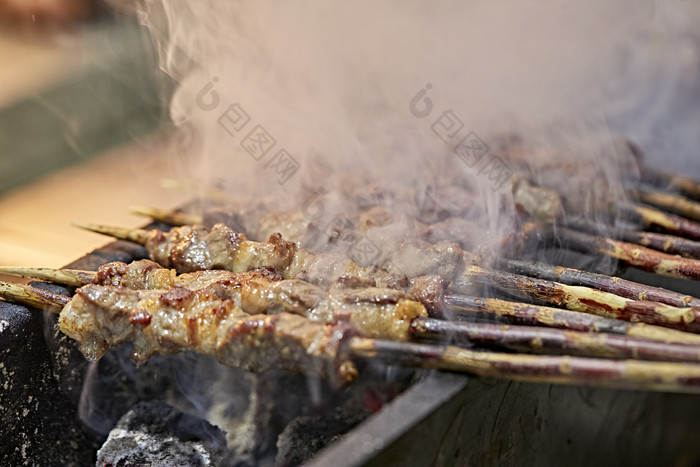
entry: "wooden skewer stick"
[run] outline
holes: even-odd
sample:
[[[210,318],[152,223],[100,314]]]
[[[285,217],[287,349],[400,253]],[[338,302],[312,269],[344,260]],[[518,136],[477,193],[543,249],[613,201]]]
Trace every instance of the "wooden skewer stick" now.
[[[642,270],[669,277],[692,280],[700,280],[700,260],[690,259],[667,254],[638,245],[596,236],[563,228],[557,228],[555,233],[549,229],[541,227],[534,228],[530,227],[529,232],[548,230],[544,234],[546,238],[557,238],[568,248],[587,253],[600,254],[617,259],[626,264]]]
[[[1,266],[0,273],[14,275],[48,281],[69,286],[78,287],[94,282],[97,277],[97,273],[93,271],[70,269],[37,268],[15,267],[7,267]]]
[[[700,240],[700,223],[692,221],[683,217],[667,213],[651,207],[639,205],[626,204],[618,206],[619,210],[637,220],[647,227],[694,240]]]
[[[419,317],[412,320],[410,330],[411,340],[429,340],[445,342],[450,335],[455,343],[475,344],[480,347],[503,348],[519,352],[531,353],[560,354],[608,358],[671,361],[700,362],[700,345],[663,342],[615,334],[611,334],[571,331],[535,326],[518,326],[452,321]]]
[[[591,313],[600,316],[628,321],[638,321],[693,332],[700,332],[700,309],[690,307],[680,308],[656,302],[631,300],[611,293],[580,286],[573,286],[552,281],[519,275],[503,271],[485,269],[478,266],[468,266],[464,273],[451,284],[451,290],[463,293],[470,293],[471,285],[474,281],[481,282],[512,295],[576,311]],[[691,336],[696,339],[700,336]]]
[[[638,190],[639,199],[643,202],[688,218],[695,220],[700,221],[700,203],[693,201],[681,196],[656,191],[644,190]]]
[[[589,287],[631,299],[664,303],[670,305],[683,308],[688,307],[700,308],[700,299],[698,298],[661,288],[655,287],[605,275],[543,263],[518,260],[502,260],[497,263],[498,267],[514,273],[562,283],[570,285]]]
[[[151,218],[153,220],[176,226],[183,225],[190,225],[201,224],[203,220],[202,216],[193,215],[177,211],[170,211],[144,206],[131,206],[129,209],[131,213]]]
[[[152,235],[159,231],[136,228],[125,228],[108,226],[88,223],[81,223],[73,222],[72,225],[79,228],[106,235],[117,239],[134,242],[141,245],[145,245],[147,241]]]
[[[28,305],[40,309],[46,309],[53,312],[58,313],[64,306],[70,302],[70,298],[62,295],[52,293],[32,286],[20,284],[13,284],[0,281],[0,297],[4,298],[11,301]]]
[[[700,259],[700,241],[694,240],[671,234],[654,232],[640,231],[638,226],[630,227],[617,227],[607,226],[586,221],[567,219],[563,226],[571,230],[582,232],[599,237],[601,232],[609,232],[609,236],[616,240],[637,244],[656,250],[673,255],[679,255],[687,258]],[[536,228],[536,224],[532,223],[527,227],[531,230]]]
[[[682,176],[672,173],[642,165],[640,168],[641,177],[642,181],[651,185],[664,189],[671,189],[676,190],[684,195],[696,200],[700,200],[700,182],[691,178]]]
[[[695,259],[700,259],[700,242],[695,240],[690,240],[682,237],[666,234],[628,230],[620,232],[619,238],[625,242],[637,244],[673,255],[679,255],[686,258]]]
[[[355,356],[374,359],[378,358],[389,363],[475,374],[480,376],[531,382],[567,384],[645,390],[700,393],[700,364],[598,359],[566,356],[542,356],[498,353],[469,350],[453,346],[437,346],[360,338],[353,338],[350,342],[351,353]]]
[[[474,312],[503,318],[510,322],[521,324],[550,327],[583,332],[596,332],[625,335],[668,343],[698,344],[700,336],[682,331],[644,323],[623,321],[604,317],[584,312],[567,310],[543,306],[497,299],[474,297],[458,294],[447,294],[444,298],[444,303],[459,318],[469,318]]]

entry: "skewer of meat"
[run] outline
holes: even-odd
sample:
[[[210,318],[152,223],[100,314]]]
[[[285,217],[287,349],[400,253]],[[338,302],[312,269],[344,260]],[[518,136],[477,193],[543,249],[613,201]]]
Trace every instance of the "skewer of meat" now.
[[[130,211],[135,214],[144,216],[156,221],[175,226],[200,225],[210,228],[220,222],[235,230],[243,232],[254,240],[264,240],[274,233],[280,233],[286,240],[295,242],[304,248],[310,248],[322,251],[332,250],[336,243],[340,243],[345,239],[351,239],[375,229],[397,225],[409,227],[415,237],[433,243],[441,241],[450,241],[459,243],[462,248],[470,248],[476,245],[481,233],[474,223],[458,217],[449,217],[430,224],[426,224],[416,219],[405,217],[399,219],[387,209],[377,206],[359,213],[355,216],[343,215],[342,220],[352,225],[329,225],[323,228],[308,219],[300,212],[285,213],[273,211],[262,214],[258,212],[252,219],[246,214],[231,211],[230,207],[218,207],[205,210],[202,216],[178,211],[168,211],[142,206],[131,206]],[[346,248],[350,245],[341,245],[339,249]]]
[[[4,297],[41,303],[59,311],[59,325],[62,331],[79,342],[84,353],[90,358],[99,358],[110,346],[129,341],[133,343],[135,360],[142,363],[153,353],[171,353],[183,350],[192,350],[212,357],[223,364],[253,371],[275,368],[321,375],[342,383],[351,382],[358,374],[352,358],[377,358],[389,363],[472,373],[477,375],[534,382],[585,385],[665,391],[700,393],[700,364],[597,359],[579,357],[518,355],[468,350],[450,346],[438,346],[371,339],[355,336],[349,327],[340,323],[332,324],[314,322],[298,315],[283,313],[276,315],[246,315],[230,301],[217,300],[208,295],[177,288],[167,291],[138,291],[107,286],[89,285],[79,289],[75,297],[65,304],[67,297],[57,298],[35,293],[34,288],[2,283],[0,289]]]
[[[567,229],[554,229],[529,222],[523,229],[525,235],[543,234],[542,241],[561,240],[565,241],[572,240],[571,248],[589,253],[602,254],[619,260],[628,265],[644,270],[671,277],[695,280],[700,278],[700,242],[670,235],[637,231],[625,229],[619,232],[624,242],[600,236],[581,237],[578,232]],[[473,224],[463,220],[452,226],[458,219],[450,219],[433,225],[419,227],[418,237],[430,242],[455,240],[455,236],[466,237],[477,237],[468,233],[477,230]],[[283,234],[284,239],[299,242],[303,246],[312,225],[302,219],[295,219],[298,223],[284,221],[275,223],[268,219],[264,232],[280,231],[291,234],[291,237]],[[206,219],[207,215],[201,216],[160,211],[152,208],[142,208],[137,212],[172,225],[194,225],[202,222],[211,223],[212,219]],[[468,240],[459,243],[461,247],[473,249],[475,241]],[[208,213],[210,217],[221,220],[223,215],[217,215],[216,211]],[[515,245],[516,237],[503,240]],[[259,230],[253,228],[253,234],[258,238]],[[681,254],[685,259],[672,256]],[[573,231],[571,239],[566,235]],[[391,248],[380,248],[384,252]],[[581,241],[572,241],[579,237]],[[273,215],[273,219],[279,216]]]
[[[153,353],[168,354],[188,349],[214,358],[225,365],[256,371],[277,368],[322,376],[339,383],[351,382],[356,376],[357,370],[343,348],[344,337],[352,332],[351,327],[344,323],[328,324],[310,321],[298,315],[284,313],[274,316],[246,314],[230,301],[223,301],[205,292],[197,293],[178,288],[167,291],[141,291],[106,286],[90,285],[80,288],[72,299],[38,290],[32,287],[0,283],[0,294],[5,298],[59,312],[59,327],[62,332],[78,342],[82,353],[90,360],[98,360],[111,346],[126,342],[133,342],[132,362],[143,365]]]
[[[523,269],[523,264],[518,264],[517,260],[511,263],[506,259],[498,265],[520,275],[531,276],[572,285],[583,286],[601,290],[635,300],[658,302],[680,308],[700,308],[700,300],[674,292],[603,275],[569,269],[542,263],[531,263]],[[670,244],[675,247],[683,248],[685,243],[689,243],[692,250],[700,249],[700,242],[690,241],[676,237],[670,242],[666,235],[641,232],[638,239],[643,244],[648,237],[665,237],[656,239],[663,242],[665,246]],[[160,220],[170,220],[167,212],[155,210],[147,211]],[[202,218],[190,215],[188,221],[196,221]],[[564,271],[564,276],[556,271]],[[547,270],[546,276],[541,275]]]
[[[284,241],[279,235],[273,235],[268,242],[249,242],[244,235],[236,233],[222,224],[217,224],[210,231],[200,226],[187,226],[176,228],[166,233],[159,230],[127,229],[91,225],[83,226],[89,230],[144,244],[152,259],[161,264],[181,272],[215,268],[243,271],[265,266],[277,269],[283,277],[301,279],[326,288],[336,283],[350,280],[358,284],[369,284],[391,288],[402,288],[409,285],[409,277],[439,274],[450,282],[451,291],[470,294],[476,282],[484,282],[503,290],[554,305],[610,317],[640,321],[688,330],[694,330],[700,322],[700,310],[692,308],[679,308],[653,302],[632,301],[615,295],[579,286],[573,286],[482,268],[473,264],[473,258],[453,243],[433,245],[417,241],[408,241],[394,246],[389,264],[396,273],[377,267],[362,268],[343,255],[315,254],[299,248],[293,243]]]
[[[576,323],[575,332],[569,332],[539,327],[505,326],[491,324],[455,322],[428,318],[424,308],[405,293],[392,289],[371,288],[327,291],[298,280],[280,280],[269,272],[232,273],[225,271],[204,271],[176,276],[167,273],[149,260],[139,260],[128,265],[119,262],[108,263],[92,274],[92,284],[118,286],[133,288],[165,288],[180,287],[199,293],[209,293],[220,299],[231,300],[247,314],[274,314],[284,312],[300,314],[317,321],[331,322],[347,320],[362,336],[396,340],[464,340],[478,345],[541,353],[566,352],[570,354],[588,356],[696,361],[700,358],[700,337],[647,325],[620,323],[588,315],[578,316],[571,312],[558,313],[560,321]],[[28,276],[61,282],[66,280],[75,285],[91,276],[89,271],[30,269],[12,268],[12,272]],[[533,310],[540,315],[542,324],[552,324],[551,315],[562,311],[511,303],[511,312],[497,313],[522,317]],[[465,298],[460,296],[449,296],[445,302],[465,308]],[[622,335],[591,335],[589,331],[611,332]],[[673,350],[674,343],[696,343],[692,346],[680,345],[680,350]],[[649,339],[672,344],[668,347],[658,342],[649,342]],[[537,320],[530,320],[530,324],[539,324]]]

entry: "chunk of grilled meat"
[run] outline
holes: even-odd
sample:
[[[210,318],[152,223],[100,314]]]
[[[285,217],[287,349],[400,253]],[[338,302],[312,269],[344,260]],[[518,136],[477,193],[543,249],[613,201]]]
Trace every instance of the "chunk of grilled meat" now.
[[[168,232],[157,230],[148,231],[144,244],[153,260],[166,267],[173,268],[179,273],[213,269],[225,269],[235,272],[248,271],[263,267],[271,267],[280,272],[284,278],[299,278],[318,285],[329,286],[345,276],[355,277],[382,286],[390,286],[400,283],[407,284],[407,278],[377,267],[362,268],[346,256],[331,254],[315,254],[300,248],[293,242],[286,241],[278,234],[271,235],[267,242],[250,242],[245,235],[234,231],[222,224],[216,224],[210,231],[202,226],[184,226],[175,228]]]
[[[151,260],[140,260],[129,264],[118,262],[109,263],[99,268],[95,276],[95,284],[121,286],[132,289],[166,289],[178,287],[203,294],[209,294],[221,300],[230,300],[247,314],[268,314],[291,313],[305,316],[315,321],[327,322],[346,321],[351,323],[362,336],[407,340],[411,320],[419,316],[428,316],[424,306],[411,299],[411,294],[395,289],[365,287],[358,289],[335,287],[330,292],[307,282],[296,279],[282,280],[281,276],[271,269],[261,269],[236,273],[222,270],[208,270],[176,275],[174,270],[163,268]],[[410,291],[427,300],[435,287],[429,278],[422,278]]]
[[[287,313],[275,315],[250,315],[244,312],[231,301],[225,301],[203,291],[193,291],[179,287],[168,290],[132,290],[121,287],[95,285],[91,284],[78,289],[76,295],[60,312],[59,323],[61,331],[79,342],[81,351],[88,359],[98,359],[110,346],[132,341],[134,348],[132,356],[135,363],[143,363],[154,353],[166,354],[186,350],[192,350],[214,358],[225,365],[255,371],[262,371],[273,368],[322,376],[341,383],[350,382],[356,375],[356,369],[341,347],[345,337],[354,333],[352,327],[342,322],[331,324],[311,321],[301,316]]]

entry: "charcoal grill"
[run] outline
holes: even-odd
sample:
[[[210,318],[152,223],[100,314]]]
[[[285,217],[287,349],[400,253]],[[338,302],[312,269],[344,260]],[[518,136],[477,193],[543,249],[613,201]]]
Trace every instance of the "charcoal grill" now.
[[[409,386],[381,409],[319,452],[308,465],[386,465],[411,463],[416,465],[551,464],[587,465],[592,463],[615,465],[623,463],[693,465],[700,461],[700,445],[693,441],[700,430],[700,403],[696,396],[509,382],[438,372],[417,372]],[[2,380],[0,391],[0,414],[6,422],[0,430],[3,465],[42,464],[88,465],[94,462],[105,433],[118,417],[139,401],[167,400],[175,383],[148,369],[168,366],[177,356],[159,357],[144,368],[97,388],[103,407],[95,409],[110,412],[88,427],[78,417],[81,393],[89,366],[70,341],[43,322],[56,319],[14,304],[0,301],[0,357]],[[108,261],[129,261],[146,256],[143,248],[118,240],[68,265],[73,268],[93,269]],[[120,372],[109,367],[121,358],[117,348],[97,365],[106,372]],[[109,393],[125,386],[130,392],[130,398]],[[268,452],[256,461],[271,465],[275,459]],[[58,291],[58,286],[43,284]]]

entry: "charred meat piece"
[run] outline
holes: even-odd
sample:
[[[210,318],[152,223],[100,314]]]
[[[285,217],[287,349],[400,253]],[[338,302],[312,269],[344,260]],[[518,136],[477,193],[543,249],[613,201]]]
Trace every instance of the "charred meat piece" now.
[[[176,287],[168,291],[156,290],[143,291],[90,284],[81,288],[60,313],[59,324],[61,331],[79,342],[81,351],[88,359],[97,359],[111,346],[126,342],[133,342],[133,361],[143,363],[154,353],[166,354],[189,349],[214,358],[225,365],[258,371],[274,368],[323,376],[338,382],[349,382],[357,375],[352,363],[344,355],[340,344],[353,329],[344,323],[330,324],[314,322],[298,315],[283,313],[276,315],[250,315],[244,312],[231,301],[223,301],[209,294]]]

